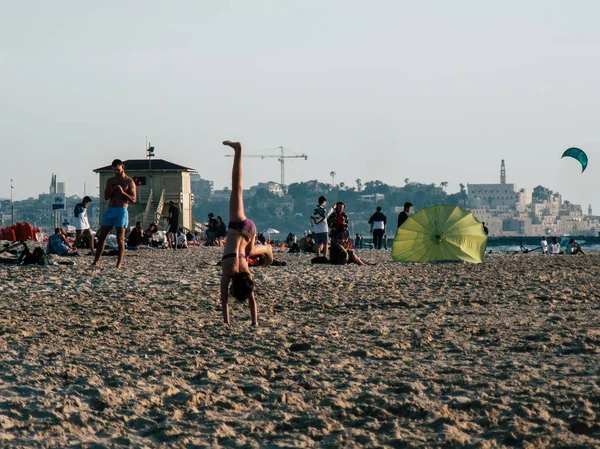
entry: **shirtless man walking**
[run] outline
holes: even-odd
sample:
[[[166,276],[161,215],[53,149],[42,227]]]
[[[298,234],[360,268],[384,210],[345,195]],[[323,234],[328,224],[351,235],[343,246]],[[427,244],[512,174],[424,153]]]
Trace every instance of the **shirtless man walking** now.
[[[125,232],[128,226],[128,204],[136,202],[136,188],[132,179],[125,174],[123,161],[116,159],[111,164],[113,168],[115,175],[107,180],[104,192],[104,198],[109,201],[109,206],[104,213],[100,231],[98,238],[98,246],[93,264],[95,266],[99,266],[99,260],[104,250],[106,238],[114,226],[116,233],[118,245],[118,253],[117,268],[122,268],[125,246],[124,242]]]

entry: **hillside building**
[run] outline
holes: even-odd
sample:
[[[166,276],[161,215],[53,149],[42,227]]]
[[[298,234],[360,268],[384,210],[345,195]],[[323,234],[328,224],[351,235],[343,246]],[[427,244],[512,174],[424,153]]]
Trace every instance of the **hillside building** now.
[[[532,194],[523,189],[518,189],[516,184],[506,183],[506,172],[504,159],[501,163],[500,184],[468,184],[467,206],[480,221],[485,222],[491,236],[513,236],[558,235],[596,235],[600,226],[598,219],[588,214],[586,218],[580,206],[563,202],[560,194],[554,192],[542,200],[538,199],[534,200]]]

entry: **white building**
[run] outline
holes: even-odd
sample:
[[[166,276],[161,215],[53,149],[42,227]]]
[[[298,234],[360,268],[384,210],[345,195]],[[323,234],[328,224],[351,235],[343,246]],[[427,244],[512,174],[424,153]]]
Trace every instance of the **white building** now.
[[[282,197],[286,194],[281,184],[273,182],[268,182],[266,183],[259,183],[258,185],[250,187],[250,196],[254,196],[258,190],[266,190],[270,193],[277,196]]]

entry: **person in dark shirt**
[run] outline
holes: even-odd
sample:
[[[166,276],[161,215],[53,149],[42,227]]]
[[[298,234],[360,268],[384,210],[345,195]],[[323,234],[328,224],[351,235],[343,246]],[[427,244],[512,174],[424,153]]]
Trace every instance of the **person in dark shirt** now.
[[[376,265],[375,263],[371,263],[361,260],[354,251],[350,249],[347,235],[343,232],[336,236],[336,238],[330,249],[330,256],[329,263],[333,265],[344,265],[352,263],[356,264],[360,266],[365,265]]]
[[[375,213],[371,216],[368,222],[371,226],[370,229],[372,233],[373,237],[373,249],[381,249],[383,236],[385,231],[387,218],[381,211],[381,207],[378,206]]]
[[[127,241],[127,249],[137,249],[142,242],[143,232],[141,222],[138,221],[135,227],[129,234]]]
[[[175,206],[173,201],[169,202],[168,218],[167,235],[167,239],[172,248],[175,249],[177,248],[177,234],[179,226],[179,209]]]
[[[225,239],[227,235],[227,228],[224,222],[223,221],[221,216],[217,216],[216,221],[217,219],[217,237],[220,239]]]
[[[335,209],[327,219],[328,226],[331,231],[330,233],[332,242],[336,239],[339,234],[343,234],[347,235],[348,225],[349,220],[345,212],[345,203],[340,201],[335,204]]]
[[[207,223],[207,246],[213,246],[218,237],[218,222],[212,213],[209,213],[208,216],[209,219]]]
[[[141,240],[142,243],[149,246],[152,244],[152,236],[158,231],[158,227],[156,223],[154,221],[143,233]]]
[[[408,202],[407,201],[404,205],[403,211],[399,213],[398,220],[398,228],[405,222],[413,208],[413,207],[412,203]]]

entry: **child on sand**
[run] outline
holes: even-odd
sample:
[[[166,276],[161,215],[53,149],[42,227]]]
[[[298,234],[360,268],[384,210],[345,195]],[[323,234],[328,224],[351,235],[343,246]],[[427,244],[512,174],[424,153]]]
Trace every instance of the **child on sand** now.
[[[262,245],[256,246],[256,225],[249,219],[245,217],[242,192],[242,167],[241,154],[242,148],[239,142],[224,141],[223,145],[231,147],[234,151],[234,156],[232,174],[232,188],[229,209],[229,222],[226,241],[222,258],[221,303],[224,323],[230,325],[228,298],[229,293],[239,301],[248,300],[252,326],[258,326],[258,314],[256,300],[254,296],[254,281],[249,269],[248,257],[262,255],[267,267],[273,261],[271,245]]]

